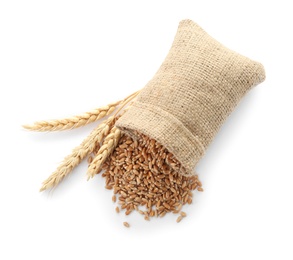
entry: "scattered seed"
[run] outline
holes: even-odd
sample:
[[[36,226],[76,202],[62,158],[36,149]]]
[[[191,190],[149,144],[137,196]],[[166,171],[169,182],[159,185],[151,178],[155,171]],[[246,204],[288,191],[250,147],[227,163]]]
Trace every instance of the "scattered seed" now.
[[[122,136],[117,147],[103,165],[105,171],[102,175],[105,179],[107,189],[113,189],[114,193],[112,200],[115,203],[118,198],[118,202],[121,206],[116,208],[117,213],[124,209],[127,216],[134,210],[139,212],[147,221],[152,217],[162,217],[169,213],[181,213],[176,222],[180,222],[182,218],[187,214],[181,211],[182,206],[188,203],[192,203],[192,190],[202,191],[201,184],[197,176],[183,176],[178,172],[182,168],[179,162],[160,144],[144,135],[138,134],[138,137],[135,141],[126,135]]]
[[[182,217],[186,217],[187,215],[185,212],[181,211],[180,214]]]
[[[123,222],[123,225],[128,228],[130,227],[129,223],[127,222]]]
[[[114,194],[112,197],[112,200],[115,204],[116,200],[116,196]]]
[[[176,222],[179,223],[182,219],[183,217],[181,215],[177,218]]]
[[[120,211],[119,207],[117,206],[115,209],[116,213],[119,213]]]

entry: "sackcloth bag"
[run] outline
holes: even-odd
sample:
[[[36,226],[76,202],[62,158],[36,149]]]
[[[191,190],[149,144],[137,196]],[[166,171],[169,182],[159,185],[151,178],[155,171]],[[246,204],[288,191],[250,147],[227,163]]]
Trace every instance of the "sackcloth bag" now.
[[[141,91],[132,105],[128,110],[116,123],[116,127],[135,138],[137,132],[146,135],[160,143],[172,153],[182,166],[181,173],[185,175],[193,174],[196,166],[226,119],[246,93],[253,87],[265,80],[265,72],[262,65],[227,48],[210,36],[198,25],[190,20],[184,20],[180,22],[171,48],[164,61],[154,76]]]

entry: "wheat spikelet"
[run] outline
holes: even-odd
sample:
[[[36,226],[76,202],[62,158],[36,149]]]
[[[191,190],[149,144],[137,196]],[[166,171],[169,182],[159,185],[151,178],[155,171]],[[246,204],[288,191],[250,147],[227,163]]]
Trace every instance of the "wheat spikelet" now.
[[[111,116],[91,132],[89,136],[77,147],[73,149],[72,153],[66,157],[56,170],[48,179],[44,181],[40,190],[41,191],[51,188],[55,186],[59,183],[89,154],[93,152],[96,146],[96,142],[101,142],[103,139],[109,132],[113,126],[115,117]]]
[[[78,115],[68,118],[54,120],[42,121],[38,121],[31,125],[23,125],[23,128],[27,129],[27,130],[43,132],[48,131],[59,131],[77,128],[85,125],[99,120],[113,113],[114,110],[120,106],[120,107],[116,113],[127,103],[131,100],[137,96],[140,91],[137,91],[124,99],[113,103],[111,103],[106,106],[98,108],[80,115]]]
[[[38,121],[31,125],[24,125],[23,127],[28,130],[35,131],[43,132],[46,131],[59,131],[77,128],[85,125],[99,120],[109,115],[121,104],[123,100],[121,100],[114,103],[109,104],[106,106],[98,108],[80,115],[78,115],[71,117],[63,119],[52,120],[44,121]]]
[[[96,154],[94,159],[91,163],[87,172],[88,180],[93,177],[94,177],[94,175],[100,171],[103,164],[106,160],[108,157],[116,147],[118,143],[121,136],[121,132],[118,128],[114,127],[113,128],[110,134],[106,137],[101,148],[99,149],[97,154]],[[115,119],[115,121],[120,117],[128,110],[132,103],[129,103],[131,101],[139,94],[139,91],[135,93],[124,99],[124,100],[120,107],[116,112],[114,115]],[[129,105],[127,106],[129,107],[125,107],[128,103]]]
[[[89,180],[91,178],[100,171],[103,164],[116,147],[119,141],[121,136],[121,132],[118,128],[114,127],[113,127],[111,131],[104,141],[103,144],[99,150],[98,153],[94,159],[91,163],[88,169],[87,175]]]

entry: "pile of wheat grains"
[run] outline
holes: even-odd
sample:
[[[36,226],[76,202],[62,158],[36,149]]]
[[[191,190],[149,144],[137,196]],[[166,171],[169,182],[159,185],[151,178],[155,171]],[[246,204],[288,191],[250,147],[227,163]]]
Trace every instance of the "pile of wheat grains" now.
[[[102,175],[105,179],[106,185],[106,189],[115,190],[112,199],[114,203],[118,199],[119,206],[115,207],[118,214],[123,209],[128,216],[134,209],[144,216],[145,220],[150,220],[151,217],[161,217],[170,212],[178,214],[177,222],[179,222],[186,216],[185,212],[181,211],[183,205],[192,203],[193,190],[203,191],[202,187],[197,175],[187,177],[179,174],[180,168],[180,164],[168,150],[154,140],[149,138],[145,135],[139,134],[139,138],[135,140],[126,135],[122,136],[117,146],[114,150],[112,154],[104,163],[102,168],[104,171]]]

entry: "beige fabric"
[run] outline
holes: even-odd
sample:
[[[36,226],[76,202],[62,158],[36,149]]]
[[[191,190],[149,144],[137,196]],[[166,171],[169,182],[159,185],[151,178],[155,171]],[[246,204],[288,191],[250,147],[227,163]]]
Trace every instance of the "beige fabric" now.
[[[225,120],[248,90],[265,79],[265,73],[262,65],[228,49],[207,34],[204,30],[191,20],[184,20],[180,24],[172,46],[165,60],[155,75],[143,89],[130,109],[117,121],[116,126],[122,130],[132,134],[136,130],[156,140],[166,147],[181,163],[187,173],[191,173]]]

